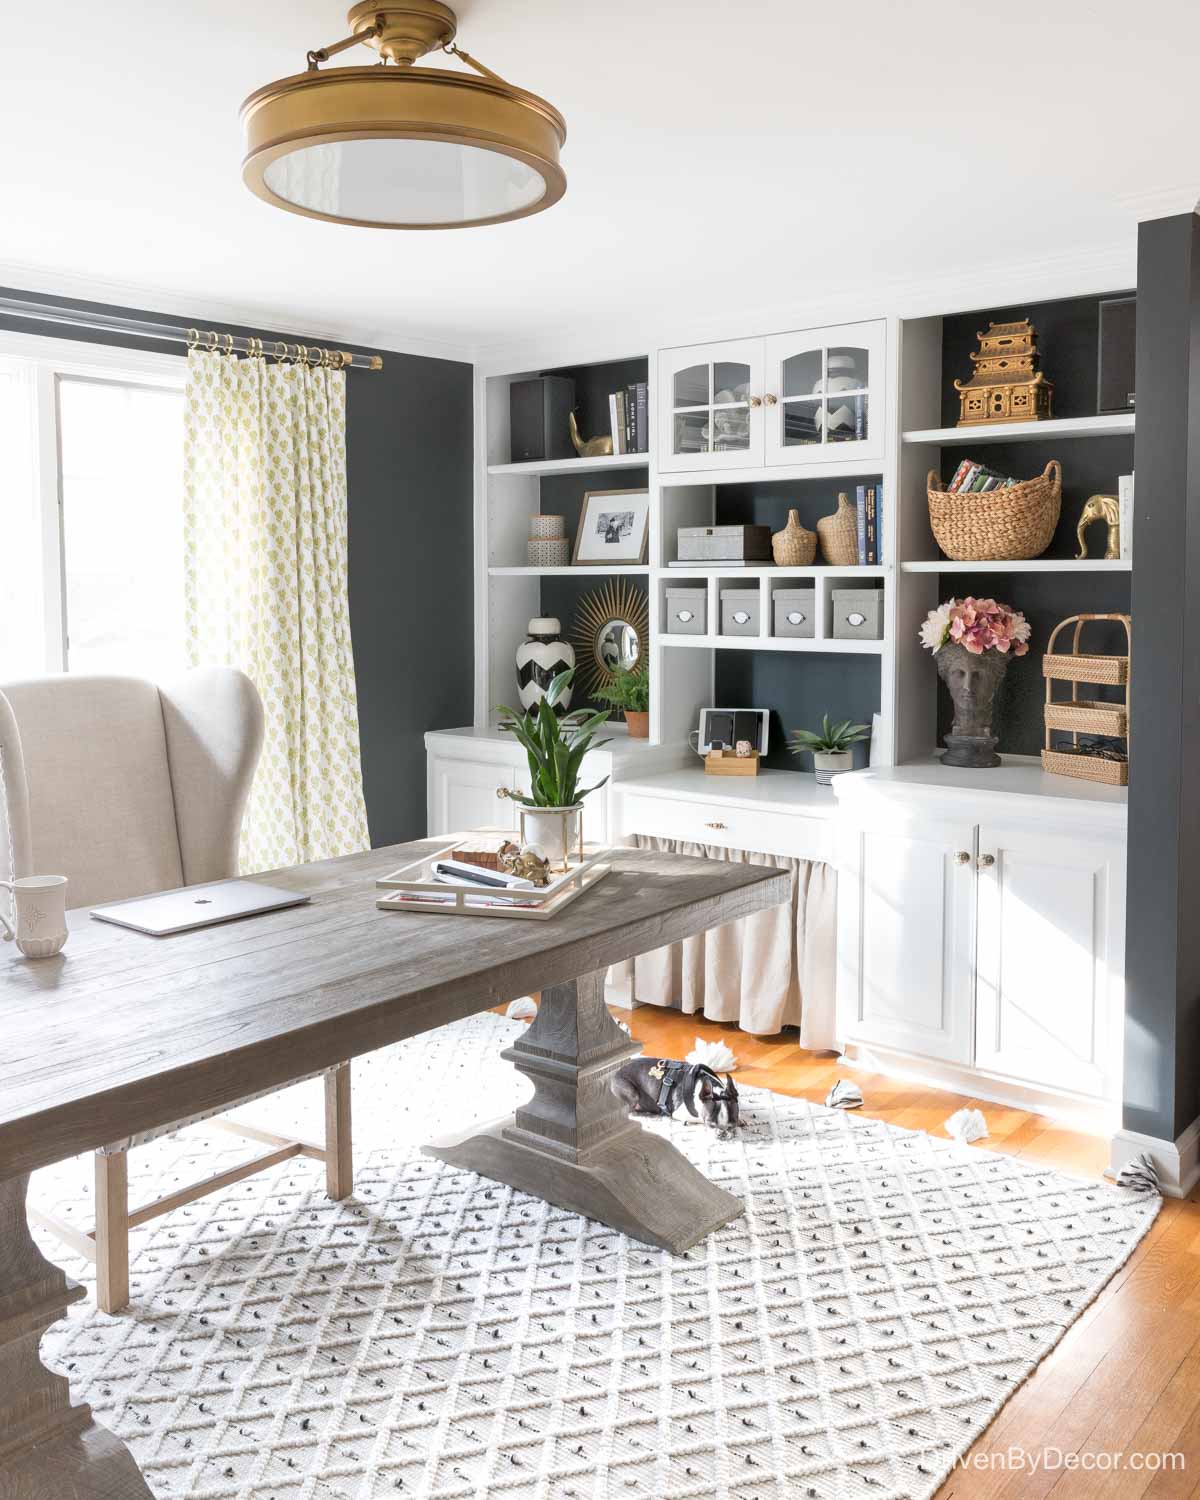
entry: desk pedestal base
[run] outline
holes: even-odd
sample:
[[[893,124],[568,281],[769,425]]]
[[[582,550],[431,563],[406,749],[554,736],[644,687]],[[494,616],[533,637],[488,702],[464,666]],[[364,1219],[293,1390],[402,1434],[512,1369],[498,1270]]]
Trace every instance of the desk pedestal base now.
[[[126,1446],[94,1420],[87,1404],[71,1405],[67,1379],[51,1372],[40,1362],[39,1343],[44,1330],[64,1315],[70,1303],[83,1297],[83,1290],[41,1255],[29,1233],[26,1216],[27,1173],[0,1183],[0,1500],[152,1500],[152,1495]]]
[[[605,1224],[636,1239],[680,1254],[744,1211],[740,1200],[707,1180],[667,1139],[651,1134],[631,1120],[609,1086],[619,1065],[642,1050],[610,1017],[604,999],[603,972],[543,991],[537,1018],[522,1037],[502,1054],[535,1085],[534,1099],[507,1120],[481,1130],[429,1144],[426,1153]]]

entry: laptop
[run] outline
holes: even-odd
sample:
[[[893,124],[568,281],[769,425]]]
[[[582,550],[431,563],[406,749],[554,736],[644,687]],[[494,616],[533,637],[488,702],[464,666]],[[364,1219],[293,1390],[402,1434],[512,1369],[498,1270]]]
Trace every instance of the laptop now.
[[[103,905],[92,909],[90,914],[93,918],[157,936],[171,935],[228,921],[308,903],[310,896],[248,880],[224,880]]]

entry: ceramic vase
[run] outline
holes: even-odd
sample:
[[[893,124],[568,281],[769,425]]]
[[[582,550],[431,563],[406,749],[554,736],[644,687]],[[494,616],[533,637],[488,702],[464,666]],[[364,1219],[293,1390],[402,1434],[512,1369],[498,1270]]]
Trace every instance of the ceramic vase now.
[[[940,647],[935,657],[938,673],[949,690],[954,706],[954,719],[951,733],[945,737],[946,749],[941,758],[945,765],[966,768],[987,768],[999,766],[1002,762],[996,751],[998,736],[994,734],[994,699],[1008,668],[1009,654],[990,649],[978,654],[971,653],[963,645],[952,642]]]
[[[527,639],[517,648],[516,661],[520,702],[525,711],[534,710],[544,697],[556,675],[576,665],[574,648],[560,638],[560,621],[552,616],[530,619]],[[568,712],[573,690],[569,686],[553,709],[560,718]]]
[[[60,952],[67,940],[66,908],[67,876],[44,876],[22,877],[14,881],[0,881],[0,886],[12,893],[15,922],[10,923],[0,911],[0,936],[5,941],[15,940],[16,946],[25,957],[33,959],[48,958]]]

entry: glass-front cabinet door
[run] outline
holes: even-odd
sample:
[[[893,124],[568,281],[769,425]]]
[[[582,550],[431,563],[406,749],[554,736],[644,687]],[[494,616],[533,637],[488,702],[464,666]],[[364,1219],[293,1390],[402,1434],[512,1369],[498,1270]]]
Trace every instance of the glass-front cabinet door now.
[[[765,464],[798,465],[808,462],[835,463],[843,459],[882,457],[884,426],[884,378],[885,324],[881,321],[820,328],[772,336],[765,341],[765,379],[764,398]]]
[[[660,359],[660,470],[703,470],[760,466],[763,462],[763,339],[725,342],[664,351]]]

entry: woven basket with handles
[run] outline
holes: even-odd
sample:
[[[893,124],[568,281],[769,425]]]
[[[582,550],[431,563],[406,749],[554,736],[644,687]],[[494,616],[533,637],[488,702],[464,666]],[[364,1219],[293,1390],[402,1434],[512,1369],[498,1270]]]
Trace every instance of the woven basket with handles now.
[[[1008,487],[986,492],[951,493],[943,489],[939,475],[933,470],[928,475],[928,504],[931,528],[938,545],[948,558],[959,561],[1020,560],[1038,557],[1048,548],[1059,519],[1061,507],[1061,464],[1051,459],[1042,475]]]

